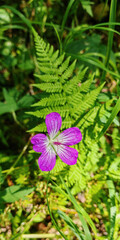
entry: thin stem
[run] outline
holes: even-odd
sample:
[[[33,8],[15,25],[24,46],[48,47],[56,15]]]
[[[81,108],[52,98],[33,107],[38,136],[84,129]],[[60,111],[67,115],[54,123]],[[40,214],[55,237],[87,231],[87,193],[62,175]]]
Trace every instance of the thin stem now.
[[[30,143],[31,135],[27,143],[23,148],[22,152],[20,153],[18,157],[14,163],[11,167],[6,174],[5,179],[14,169],[14,168],[17,164],[26,151]]]
[[[69,12],[75,0],[70,0],[68,4],[67,8],[63,17],[63,19],[61,27],[61,40],[63,36],[64,26],[65,28],[65,23],[66,23]]]
[[[49,213],[52,221],[54,225],[61,235],[65,240],[69,240],[67,238],[61,231],[54,218],[53,217],[52,213],[49,206],[48,197],[48,185],[50,176],[50,172],[48,173],[47,182],[47,187],[46,192],[47,204]]]
[[[60,47],[60,56],[62,53],[62,44],[59,34],[55,25],[56,24],[51,23],[55,31],[59,42],[59,47],[60,45],[59,49]]]
[[[103,128],[99,134],[97,138],[97,141],[102,137],[110,126],[112,122],[120,110],[120,97],[117,101],[116,105],[115,105],[109,118]]]
[[[23,125],[18,121],[15,111],[13,111],[12,114],[14,120],[17,125],[18,125],[23,129],[25,129]]]
[[[51,238],[57,237],[56,236],[56,234],[51,234],[47,233],[49,234],[45,233],[47,234],[23,234],[22,237],[24,239],[34,239],[32,238],[37,239],[37,238],[39,239],[43,238],[41,239],[46,238],[44,239],[48,238],[46,239]]]
[[[106,182],[108,186],[110,201],[110,223],[109,236],[109,240],[113,240],[114,236],[113,238],[115,230],[116,214],[117,209],[116,207],[115,198],[116,200],[115,194],[116,196],[115,187],[113,182],[108,176],[107,182]]]
[[[113,37],[114,33],[113,32],[109,32],[108,37],[108,41],[106,54],[105,65],[106,69],[108,66],[110,57],[112,48],[113,41]],[[109,19],[109,27],[110,25],[111,22],[115,22],[116,14],[116,12],[117,0],[111,0],[110,12]],[[106,74],[106,71],[104,71],[102,77],[102,79],[104,79]],[[113,29],[114,31],[114,25],[110,27]]]

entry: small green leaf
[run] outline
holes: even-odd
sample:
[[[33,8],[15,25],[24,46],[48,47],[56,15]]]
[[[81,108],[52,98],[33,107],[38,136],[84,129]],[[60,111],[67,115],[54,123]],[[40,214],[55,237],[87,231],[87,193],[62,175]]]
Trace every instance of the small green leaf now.
[[[7,11],[3,9],[0,9],[0,24],[3,24],[10,23],[10,19],[9,15]]]
[[[11,203],[19,200],[20,199],[24,200],[26,199],[25,196],[31,193],[32,191],[33,193],[34,188],[21,188],[21,186],[19,185],[12,185],[14,186],[7,187],[5,190],[1,191],[0,192],[0,203],[6,202],[7,203]]]
[[[3,94],[6,101],[4,102],[0,102],[0,115],[1,115],[8,112],[13,112],[17,110],[18,110],[18,106],[15,100],[12,96],[11,97],[9,93],[4,87],[3,92]]]

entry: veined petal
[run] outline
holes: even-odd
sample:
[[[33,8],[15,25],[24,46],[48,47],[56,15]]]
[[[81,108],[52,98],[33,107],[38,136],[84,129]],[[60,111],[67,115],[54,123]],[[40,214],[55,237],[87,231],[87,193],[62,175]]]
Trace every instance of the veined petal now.
[[[55,140],[55,142],[59,142],[59,143],[72,146],[73,145],[79,143],[82,139],[82,135],[79,129],[80,128],[74,127],[70,128],[69,128],[65,130],[61,133],[59,134]]]
[[[57,133],[61,127],[62,123],[62,120],[60,114],[55,112],[53,112],[49,114],[46,116],[45,122],[47,127],[48,134],[49,134],[51,138],[54,138]]]
[[[69,146],[62,145],[58,145],[57,148],[57,153],[59,157],[60,157],[63,162],[69,165],[73,165],[77,163],[78,153],[78,151],[76,149],[68,147]]]
[[[56,161],[56,156],[55,152],[51,146],[49,145],[46,150],[47,151],[44,151],[41,155],[38,160],[39,168],[43,171],[50,171],[54,168]]]
[[[31,142],[33,145],[33,150],[37,152],[41,152],[45,151],[47,146],[49,142],[49,141],[48,137],[44,134],[37,134],[31,138]]]

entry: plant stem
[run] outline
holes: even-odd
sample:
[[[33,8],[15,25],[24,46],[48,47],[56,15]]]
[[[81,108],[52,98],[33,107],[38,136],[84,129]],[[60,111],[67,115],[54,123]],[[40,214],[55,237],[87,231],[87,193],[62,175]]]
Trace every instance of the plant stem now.
[[[53,238],[57,235],[55,234],[49,234],[45,233],[47,234],[23,234],[22,237],[24,239],[33,239],[34,237],[34,239],[38,238],[40,239],[43,238],[41,239],[46,238],[44,239],[49,238]]]
[[[120,110],[120,97],[117,101],[116,105],[115,105],[109,118],[105,124],[103,128],[99,134],[97,138],[97,141],[102,137],[110,126],[112,122]]]
[[[5,179],[14,169],[14,168],[19,161],[26,151],[30,143],[31,136],[30,136],[27,143],[23,148],[21,153],[20,153],[18,157],[14,163],[11,167],[6,174]]]
[[[107,50],[106,52],[105,67],[107,68],[108,66],[111,53],[113,41],[113,37],[114,33],[109,31],[108,38]],[[110,12],[109,19],[109,23],[114,22],[115,22],[116,16],[116,10],[117,4],[117,0],[111,0]],[[106,71],[104,71],[102,75],[102,79],[104,80],[106,73]],[[110,24],[109,27],[111,27],[114,31],[114,25],[111,26]]]
[[[20,126],[21,128],[25,130],[24,126],[18,121],[15,111],[13,111],[12,114],[14,120],[16,124]]]
[[[58,225],[53,217],[52,213],[49,206],[48,197],[48,185],[50,176],[50,172],[48,172],[47,183],[46,195],[47,201],[48,210],[52,221],[54,225],[61,235],[65,240],[68,240],[66,236],[62,233]]]

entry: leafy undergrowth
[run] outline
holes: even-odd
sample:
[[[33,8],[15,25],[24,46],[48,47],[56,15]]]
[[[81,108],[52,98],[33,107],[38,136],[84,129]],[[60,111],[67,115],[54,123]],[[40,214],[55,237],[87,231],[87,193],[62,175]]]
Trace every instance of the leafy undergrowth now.
[[[120,146],[119,112],[120,108],[120,90],[119,71],[120,67],[119,52],[119,29],[118,19],[120,5],[116,0],[109,3],[102,1],[69,1],[65,4],[61,1],[32,1],[13,4],[8,0],[5,6],[0,7],[0,22],[1,26],[0,44],[0,52],[1,56],[0,65],[1,76],[0,103],[1,126],[0,131],[1,142],[0,147],[0,240],[40,239],[99,240],[120,240],[120,154],[119,150]],[[52,112],[58,112],[62,118],[62,130],[75,126],[80,128],[83,138],[81,142],[75,146],[79,153],[77,164],[72,166],[65,165],[58,157],[55,167],[49,174],[41,171],[38,167],[38,158],[41,154],[33,152],[30,140],[35,133],[41,132],[46,133],[45,116]],[[119,6],[116,11],[116,2]]]

